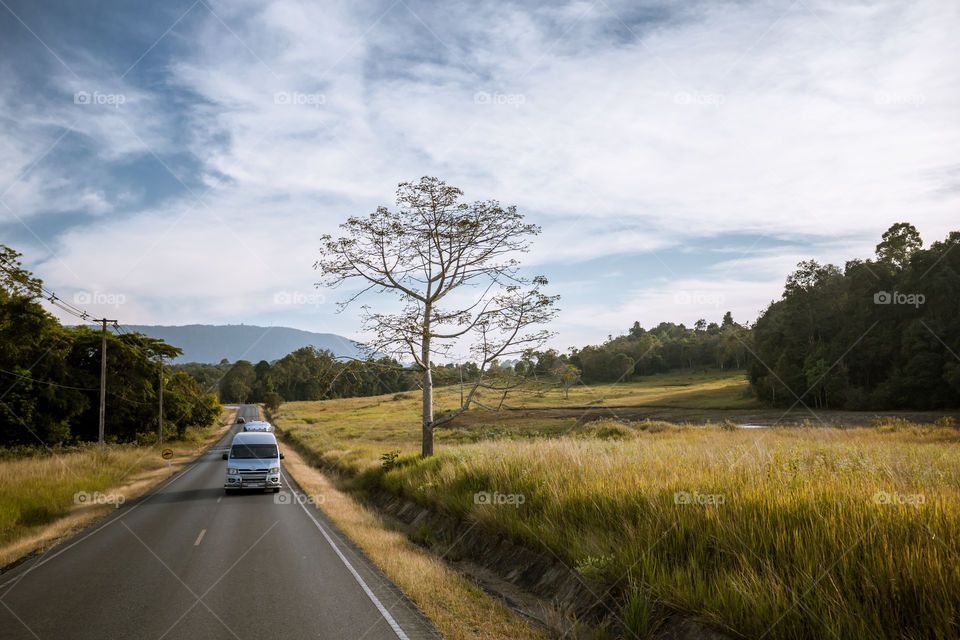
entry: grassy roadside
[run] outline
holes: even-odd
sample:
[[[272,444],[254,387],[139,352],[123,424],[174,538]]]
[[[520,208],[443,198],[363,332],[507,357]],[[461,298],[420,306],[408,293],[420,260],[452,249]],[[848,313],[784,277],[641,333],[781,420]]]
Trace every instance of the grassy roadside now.
[[[752,433],[678,427],[653,434],[642,430],[614,439],[559,439],[509,443],[490,442],[445,450],[433,459],[406,458],[386,472],[372,466],[363,476],[366,482],[468,520],[534,548],[549,550],[589,580],[605,586],[620,583],[621,618],[628,620],[644,599],[662,607],[627,626],[637,634],[656,625],[660,614],[675,610],[748,637],[809,638],[953,637],[960,622],[960,548],[955,537],[960,525],[960,436],[955,429],[921,427],[904,431],[800,429]],[[517,507],[508,500],[519,496],[523,502]],[[478,504],[478,491],[490,497]]]
[[[310,465],[292,448],[285,447],[284,467],[307,494],[311,495],[324,511],[411,599],[428,617],[447,640],[498,640],[504,638],[523,640],[544,640],[547,636],[501,604],[489,597],[437,558],[413,545],[403,533],[389,529],[378,516],[339,490],[327,477]]]
[[[119,504],[135,499],[170,475],[167,462],[161,458],[158,446],[111,445],[102,450],[93,445],[65,453],[40,452],[27,458],[0,460],[0,548],[0,567],[4,567],[31,553],[45,550],[117,508]],[[225,409],[217,425],[205,430],[189,430],[186,439],[167,443],[175,452],[171,465],[173,471],[178,471],[204,448],[217,441],[233,423],[237,409]]]
[[[955,536],[960,527],[960,433],[954,428],[887,420],[872,428],[799,428],[747,430],[672,425],[656,422],[571,424],[534,420],[447,430],[438,434],[439,455],[427,461],[416,457],[418,435],[413,394],[400,394],[397,400],[390,396],[284,404],[275,421],[327,466],[354,477],[361,486],[383,488],[435,509],[481,524],[486,530],[557,555],[587,580],[613,586],[622,619],[610,625],[646,636],[672,611],[751,638],[846,638],[955,637],[960,623],[960,549]],[[523,496],[523,504],[496,504],[496,496]],[[488,494],[493,500],[477,502],[477,493]]]

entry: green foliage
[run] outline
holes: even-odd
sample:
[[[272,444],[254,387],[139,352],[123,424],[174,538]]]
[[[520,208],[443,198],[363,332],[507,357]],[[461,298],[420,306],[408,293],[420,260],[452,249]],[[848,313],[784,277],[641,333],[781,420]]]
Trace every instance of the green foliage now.
[[[65,328],[39,304],[41,282],[20,267],[19,254],[0,244],[0,376],[7,391],[0,403],[0,446],[23,445],[50,445],[98,439],[102,332],[85,327]],[[107,332],[107,382],[105,438],[113,443],[143,441],[140,431],[156,432],[160,376],[159,356],[171,358],[181,354],[180,350],[159,340],[135,333],[119,334]],[[166,422],[175,433],[182,435],[188,426],[208,426],[214,422],[221,409],[215,398],[203,394],[195,381],[184,373],[166,379],[164,391]]]
[[[246,403],[250,397],[252,388],[257,381],[256,373],[252,364],[245,360],[238,360],[220,381],[220,397],[225,401],[241,404]]]
[[[376,395],[414,389],[418,374],[410,370],[402,369],[396,361],[385,358],[361,362],[340,360],[330,351],[308,346],[299,349],[272,363],[262,361],[255,365],[241,359],[232,365],[206,366],[206,377],[213,378],[214,370],[220,372],[219,381],[220,396],[223,401],[265,403],[269,411],[275,411],[282,402]]]
[[[586,580],[591,582],[602,583],[610,580],[611,568],[615,557],[611,554],[597,556],[587,556],[579,560],[575,566],[575,571],[579,574]]]
[[[571,434],[582,437],[605,439],[623,439],[631,437],[635,434],[634,430],[628,425],[614,419],[606,419],[595,420],[579,426]]]
[[[426,547],[432,546],[434,539],[432,533],[425,523],[420,523],[418,526],[408,531],[407,535],[409,540],[418,545]]]
[[[922,240],[917,230],[911,223],[895,223],[883,234],[881,242],[876,247],[877,261],[889,263],[899,268],[906,266],[912,254],[922,247]]]
[[[274,391],[266,393],[263,400],[265,408],[268,412],[273,413],[277,411],[282,403],[283,399],[280,394]]]
[[[623,607],[621,617],[628,633],[626,637],[638,640],[646,640],[656,637],[658,631],[663,623],[663,619],[644,594],[639,585],[631,584],[627,591],[628,595]]]
[[[188,426],[207,427],[213,425],[222,410],[214,394],[201,394],[197,384],[184,372],[177,372],[167,380],[165,385],[164,406],[165,419],[174,423],[177,436],[182,438]]]
[[[384,471],[389,471],[395,467],[400,454],[400,450],[391,450],[380,455],[381,467]]]
[[[955,302],[960,298],[960,232],[951,232],[944,242],[936,242],[924,250],[915,228],[907,223],[894,224],[884,235],[874,260],[850,260],[843,269],[810,261],[802,262],[788,278],[782,298],[768,306],[751,330],[756,358],[749,367],[750,382],[760,398],[772,404],[861,410],[906,408],[921,409],[953,408],[960,405],[960,363],[955,354],[960,353],[960,319]]]
[[[636,322],[625,335],[609,339],[601,345],[572,349],[569,355],[559,354],[553,349],[541,352],[529,351],[515,366],[519,373],[539,381],[548,380],[561,387],[566,395],[571,387],[580,382],[588,384],[629,381],[634,377],[680,370],[707,369],[740,369],[749,363],[749,330],[733,321],[731,313],[726,312],[722,325],[700,319],[692,329],[684,325],[664,322],[647,331]]]

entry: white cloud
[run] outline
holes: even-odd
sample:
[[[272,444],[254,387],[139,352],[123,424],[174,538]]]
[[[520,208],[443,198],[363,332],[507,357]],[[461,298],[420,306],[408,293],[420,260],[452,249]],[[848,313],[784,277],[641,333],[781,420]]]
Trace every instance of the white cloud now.
[[[647,329],[666,321],[684,324],[690,328],[700,318],[719,323],[728,309],[739,323],[752,322],[769,303],[780,296],[783,279],[748,280],[729,277],[723,279],[685,278],[630,291],[620,298],[600,299],[596,303],[563,310],[554,328],[560,333],[551,343],[558,349],[599,343],[609,335],[618,335],[625,332],[636,321]]]
[[[757,249],[740,258],[719,256],[699,279],[671,277],[597,311],[618,292],[616,278],[600,278],[595,299],[567,308],[559,324],[563,340],[597,341],[599,332],[668,319],[690,323],[710,310],[671,302],[676,291],[723,290],[738,320],[751,320],[779,291],[799,258],[834,262],[869,254],[882,231],[895,221],[911,220],[929,242],[956,227],[960,83],[954,71],[960,8],[937,0],[869,5],[810,2],[787,5],[756,2],[654,7],[665,19],[637,23],[634,5],[576,3],[537,9],[452,5],[439,11],[417,10],[426,27],[400,3],[385,15],[365,8],[340,9],[285,1],[210,4],[227,25],[198,7],[176,56],[167,63],[169,86],[197,97],[179,113],[187,127],[171,140],[168,94],[134,87],[135,71],[119,89],[102,80],[63,82],[64,93],[101,87],[130,97],[116,114],[107,109],[76,111],[73,104],[44,109],[23,131],[53,136],[49,122],[83,114],[75,129],[95,144],[106,162],[149,148],[159,153],[185,150],[201,160],[201,179],[212,188],[199,206],[189,194],[159,210],[131,211],[62,172],[38,172],[23,182],[17,210],[62,209],[50,186],[66,181],[69,199],[106,219],[95,227],[72,230],[58,239],[61,260],[44,263],[45,278],[131,292],[130,322],[181,322],[260,312],[238,304],[237,299],[268,299],[274,290],[309,290],[318,236],[345,218],[391,202],[395,183],[434,173],[465,189],[468,197],[514,203],[545,227],[527,260],[549,276],[551,264],[703,246],[702,239],[728,233],[761,233]],[[0,170],[12,176],[35,156],[20,136]],[[762,237],[798,238],[794,247],[769,251]],[[349,333],[351,319],[330,316],[328,304],[318,314]],[[560,293],[575,283],[553,281]]]

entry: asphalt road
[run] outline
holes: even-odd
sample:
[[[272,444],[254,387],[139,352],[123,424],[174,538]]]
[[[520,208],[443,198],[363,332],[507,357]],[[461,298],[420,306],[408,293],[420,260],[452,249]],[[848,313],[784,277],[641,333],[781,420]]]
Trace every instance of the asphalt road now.
[[[124,504],[117,512],[56,547],[0,576],[0,638],[152,639],[211,638],[273,640],[289,638],[383,640],[439,638],[437,631],[391,581],[316,508],[293,497],[290,475],[284,474],[284,488],[277,494],[256,491],[226,496],[223,485],[226,464],[221,458],[237,427],[213,448],[146,496]],[[255,419],[256,407],[242,405],[239,415]]]

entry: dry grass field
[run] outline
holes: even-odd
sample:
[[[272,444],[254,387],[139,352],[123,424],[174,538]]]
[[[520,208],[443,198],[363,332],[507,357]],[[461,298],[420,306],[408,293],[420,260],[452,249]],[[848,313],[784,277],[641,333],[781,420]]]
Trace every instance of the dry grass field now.
[[[438,456],[424,460],[416,455],[419,438],[416,396],[411,394],[283,405],[275,421],[292,437],[317,453],[326,464],[354,477],[357,486],[377,486],[470,521],[536,549],[549,550],[603,592],[609,587],[619,614],[611,617],[610,628],[648,638],[667,613],[678,612],[739,636],[757,638],[955,638],[960,630],[960,432],[946,420],[937,425],[883,418],[871,427],[739,429],[731,424],[675,425],[666,422],[529,418],[497,423],[497,414],[471,411],[472,419],[438,433]],[[699,394],[697,386],[624,388],[622,398],[682,405],[681,399],[710,397],[715,404],[744,402],[738,384],[720,379]],[[441,410],[458,397],[458,389],[447,387],[438,394]]]

